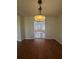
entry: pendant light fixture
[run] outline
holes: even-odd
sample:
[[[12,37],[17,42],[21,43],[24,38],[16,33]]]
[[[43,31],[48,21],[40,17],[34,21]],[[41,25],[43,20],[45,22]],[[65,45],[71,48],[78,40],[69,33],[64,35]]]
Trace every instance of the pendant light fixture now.
[[[41,4],[42,4],[42,0],[38,0],[39,8],[38,7],[39,13],[39,14],[35,16],[34,15],[35,21],[42,22],[40,21],[45,21],[45,16],[41,14],[42,9]]]

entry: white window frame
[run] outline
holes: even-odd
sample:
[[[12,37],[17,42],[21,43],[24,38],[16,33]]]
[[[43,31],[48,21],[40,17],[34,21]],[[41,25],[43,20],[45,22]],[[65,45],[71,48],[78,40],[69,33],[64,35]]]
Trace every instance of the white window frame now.
[[[45,21],[43,22],[38,22],[34,21],[34,38],[37,39],[44,39],[45,37]],[[36,23],[37,25],[35,25]],[[42,26],[43,24],[43,28]],[[37,24],[37,23],[38,23],[39,24]],[[41,25],[40,26],[40,24],[41,24]]]

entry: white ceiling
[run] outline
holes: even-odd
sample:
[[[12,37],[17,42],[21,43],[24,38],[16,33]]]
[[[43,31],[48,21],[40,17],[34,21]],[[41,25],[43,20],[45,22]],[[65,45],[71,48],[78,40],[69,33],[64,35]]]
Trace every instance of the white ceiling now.
[[[26,16],[33,16],[37,14],[38,14],[38,8],[39,6],[37,2],[39,0],[17,0],[17,12],[19,15]],[[46,16],[57,16],[61,14],[62,8],[62,0],[41,0],[43,1],[42,6],[42,10],[43,8],[42,13],[43,14]]]

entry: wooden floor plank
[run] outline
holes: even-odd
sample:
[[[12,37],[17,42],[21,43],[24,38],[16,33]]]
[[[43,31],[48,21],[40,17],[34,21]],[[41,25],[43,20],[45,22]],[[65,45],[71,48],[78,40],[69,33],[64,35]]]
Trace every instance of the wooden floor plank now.
[[[17,46],[17,59],[62,59],[62,49],[61,44],[60,44],[56,41],[52,39],[51,40],[47,39],[38,39],[40,40],[36,39],[31,39],[29,40],[24,40],[20,43],[21,44]]]

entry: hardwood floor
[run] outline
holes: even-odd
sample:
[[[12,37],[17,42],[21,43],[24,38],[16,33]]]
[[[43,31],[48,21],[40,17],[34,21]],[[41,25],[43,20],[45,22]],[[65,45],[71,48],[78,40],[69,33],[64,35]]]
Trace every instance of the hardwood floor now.
[[[60,44],[56,41],[52,39],[31,39],[27,40],[23,40],[20,44],[21,45],[17,45],[17,59],[62,59],[62,48],[61,44]]]

